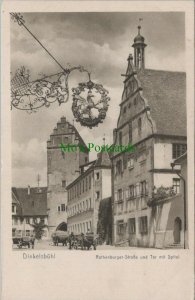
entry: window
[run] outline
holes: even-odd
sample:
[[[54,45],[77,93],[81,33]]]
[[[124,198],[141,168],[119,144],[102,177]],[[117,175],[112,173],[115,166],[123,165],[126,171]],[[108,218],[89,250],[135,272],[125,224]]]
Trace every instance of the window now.
[[[99,172],[98,171],[95,175],[96,180],[99,180],[100,176]]]
[[[32,207],[34,207],[34,201],[32,201]]]
[[[179,157],[186,152],[187,148],[187,145],[185,144],[172,144],[172,158],[175,159]]]
[[[91,176],[89,176],[89,189],[91,189]]]
[[[125,115],[126,111],[126,107],[125,105],[123,112]]]
[[[84,179],[83,181],[83,193],[84,191]]]
[[[120,235],[124,234],[124,221],[122,220],[123,221],[118,221],[118,227],[117,225],[118,229],[118,234]]]
[[[180,193],[180,179],[178,178],[173,178],[173,190],[174,190],[176,194]]]
[[[138,120],[138,134],[140,135],[141,134],[142,126],[142,121],[140,117]]]
[[[62,180],[62,187],[64,187],[65,189],[66,185],[66,180]]]
[[[120,160],[118,160],[116,164],[116,168],[117,174],[121,174],[122,172],[122,161]]]
[[[140,233],[145,234],[147,234],[148,230],[147,217],[148,216],[142,216],[144,217],[140,217],[139,220],[139,225]]]
[[[122,145],[122,132],[119,132],[119,145]]]
[[[57,208],[58,213],[59,212],[61,211],[61,207],[59,205]]]
[[[122,189],[119,189],[118,192],[118,201],[122,201],[123,199],[123,193]]]
[[[26,220],[26,224],[30,224],[30,218],[27,217]]]
[[[134,159],[133,158],[129,158],[128,161],[128,168],[130,169],[134,168]]]
[[[91,209],[91,198],[89,198],[89,209]]]
[[[88,158],[86,156],[85,158],[85,163],[89,162],[88,161]]]
[[[147,181],[144,181],[140,182],[140,192],[142,196],[143,196],[147,195],[146,182]]]
[[[129,143],[133,142],[132,141],[132,122],[130,122],[129,125]]]
[[[61,204],[61,211],[65,211],[65,204]]]
[[[12,213],[15,214],[16,214],[16,206],[12,204]]]
[[[26,230],[26,236],[30,236],[30,230]]]
[[[88,178],[86,176],[86,192],[88,189]]]
[[[41,224],[45,224],[45,219],[43,218],[41,218],[40,221]]]
[[[135,194],[134,196],[134,185],[130,185],[129,188],[129,196],[130,198],[134,198]]]
[[[138,182],[136,185],[136,195],[139,196],[140,196],[140,184]]]
[[[130,218],[128,223],[129,227],[128,225],[129,233],[131,234],[135,234],[136,230],[136,227],[135,218]]]
[[[100,197],[100,192],[98,190],[96,193],[96,199],[97,201]]]

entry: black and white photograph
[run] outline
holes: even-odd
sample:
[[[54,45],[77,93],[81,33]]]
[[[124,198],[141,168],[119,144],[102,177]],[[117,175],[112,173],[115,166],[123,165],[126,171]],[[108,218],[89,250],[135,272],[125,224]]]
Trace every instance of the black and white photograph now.
[[[24,249],[81,250],[126,250],[134,247],[164,249],[188,249],[188,230],[187,159],[186,80],[185,51],[185,14],[181,12],[120,12],[20,13],[12,12],[10,16],[11,44],[11,119],[12,141],[12,245],[14,250]]]

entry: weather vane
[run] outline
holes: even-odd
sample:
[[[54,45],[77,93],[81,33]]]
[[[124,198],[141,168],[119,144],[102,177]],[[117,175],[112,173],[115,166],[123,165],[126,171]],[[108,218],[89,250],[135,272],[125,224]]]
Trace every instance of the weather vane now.
[[[70,68],[64,68],[58,61],[39,40],[29,29],[25,24],[25,21],[23,17],[20,13],[11,13],[11,17],[13,21],[18,23],[19,26],[23,26],[57,64],[62,70],[61,72],[47,76],[37,80],[31,81],[29,71],[24,67],[19,68],[15,73],[11,80],[11,109],[13,108],[26,111],[29,113],[35,112],[43,106],[48,107],[53,103],[57,101],[59,105],[66,103],[69,99],[69,87],[68,82],[70,73],[76,70],[80,72],[84,72],[88,74],[88,81],[83,83],[79,83],[77,88],[72,88],[73,96],[72,112],[77,122],[84,126],[91,128],[98,125],[100,123],[105,119],[109,104],[110,99],[108,96],[108,91],[100,84],[95,83],[91,81],[91,74],[82,66],[78,66]]]

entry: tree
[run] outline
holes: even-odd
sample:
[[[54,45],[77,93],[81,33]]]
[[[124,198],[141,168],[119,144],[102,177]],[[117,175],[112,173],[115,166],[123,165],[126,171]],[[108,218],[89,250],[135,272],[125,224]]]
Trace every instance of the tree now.
[[[49,226],[45,224],[44,225],[42,221],[38,222],[40,223],[35,223],[30,225],[34,228],[35,238],[35,239],[40,240],[42,237],[44,233],[44,228],[46,228]]]
[[[111,243],[112,233],[112,211],[111,198],[106,198],[101,201],[99,207],[98,216],[97,233],[98,233],[104,242],[105,240],[107,244]]]

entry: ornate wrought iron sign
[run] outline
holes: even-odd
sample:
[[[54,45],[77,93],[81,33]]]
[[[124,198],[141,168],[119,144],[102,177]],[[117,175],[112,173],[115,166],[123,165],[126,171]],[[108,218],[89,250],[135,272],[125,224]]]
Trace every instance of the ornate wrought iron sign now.
[[[100,84],[95,84],[90,80],[86,83],[79,83],[78,87],[72,89],[73,93],[73,101],[72,108],[73,114],[77,121],[81,123],[81,125],[91,128],[98,125],[100,123],[102,123],[106,116],[106,114],[109,105],[108,102],[110,99],[108,96],[108,91]]]
[[[22,67],[18,69],[11,80],[11,108],[27,111],[29,113],[35,112],[40,108],[44,106],[49,108],[52,103],[56,102],[60,105],[67,102],[69,98],[69,90],[68,81],[70,73],[75,70],[88,73],[89,81],[85,83],[79,83],[78,87],[72,89],[73,95],[73,101],[72,108],[73,114],[76,119],[82,126],[86,126],[90,128],[96,126],[104,120],[109,106],[108,102],[110,99],[108,96],[108,91],[100,84],[93,83],[90,78],[90,73],[82,66],[73,67],[69,69],[65,69],[42,44],[26,26],[23,17],[20,13],[11,13],[11,18],[21,26],[23,26],[45,50],[50,56],[60,67],[63,71],[57,74],[50,75],[34,81],[30,81],[29,71]]]

